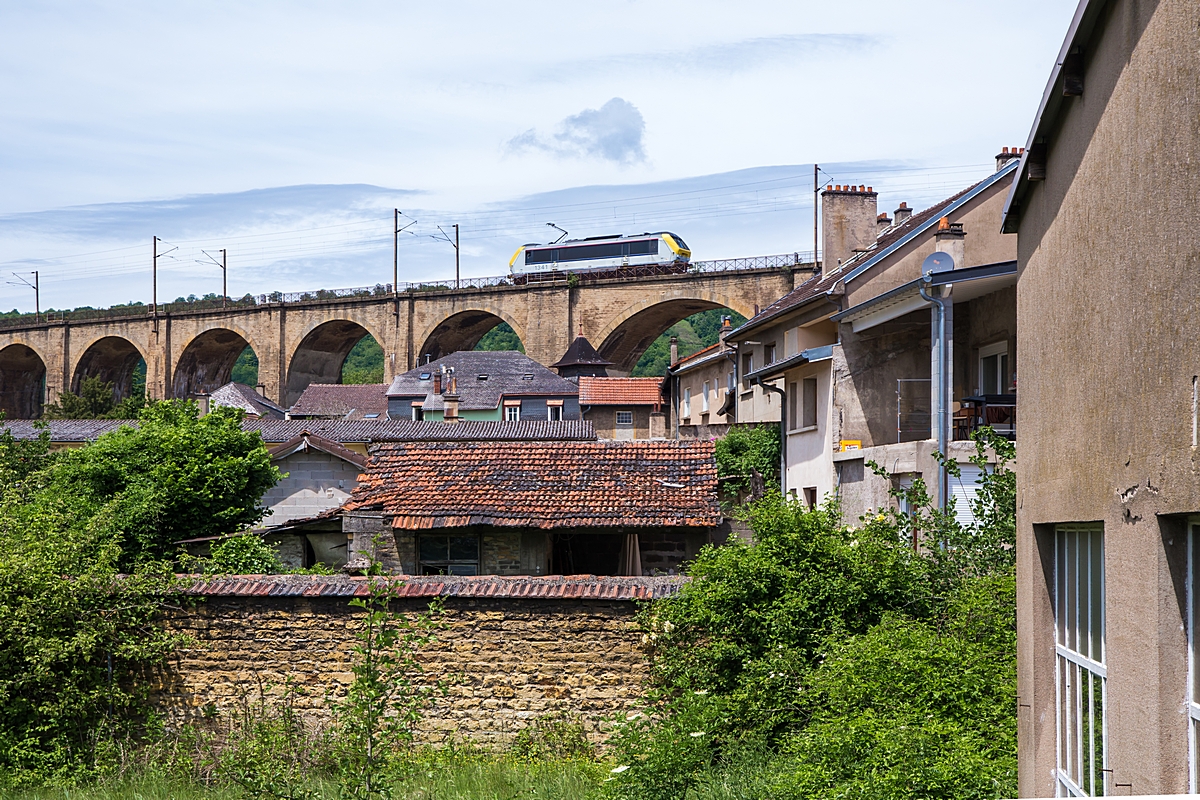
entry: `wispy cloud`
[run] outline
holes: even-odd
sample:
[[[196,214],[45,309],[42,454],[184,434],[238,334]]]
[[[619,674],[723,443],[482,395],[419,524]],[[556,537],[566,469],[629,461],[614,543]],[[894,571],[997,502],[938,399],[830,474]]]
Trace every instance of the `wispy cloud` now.
[[[561,121],[552,133],[546,134],[532,128],[509,140],[506,147],[510,152],[518,153],[533,150],[548,152],[563,157],[588,157],[599,158],[619,164],[642,163],[646,158],[644,146],[645,122],[641,113],[634,105],[621,98],[614,97],[598,109],[586,109]]]

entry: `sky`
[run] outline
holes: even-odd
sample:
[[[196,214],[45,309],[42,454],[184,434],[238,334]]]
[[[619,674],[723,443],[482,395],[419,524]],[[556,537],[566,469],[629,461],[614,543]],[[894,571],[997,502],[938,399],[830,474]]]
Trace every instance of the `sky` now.
[[[160,236],[159,302],[221,290],[220,249],[227,250],[230,295],[370,285],[392,281],[392,209],[404,211],[399,251],[401,282],[453,276],[455,250],[440,234],[460,224],[462,275],[502,275],[516,246],[555,238],[550,221],[578,236],[666,229],[682,234],[699,260],[812,250],[812,163],[822,165],[821,182],[873,185],[885,212],[903,200],[919,209],[991,173],[999,147],[1023,145],[1075,5],[1071,0],[844,2],[523,2],[73,2],[0,3],[0,305],[32,311],[34,293],[20,282],[39,272],[42,308],[149,301],[152,239]]]

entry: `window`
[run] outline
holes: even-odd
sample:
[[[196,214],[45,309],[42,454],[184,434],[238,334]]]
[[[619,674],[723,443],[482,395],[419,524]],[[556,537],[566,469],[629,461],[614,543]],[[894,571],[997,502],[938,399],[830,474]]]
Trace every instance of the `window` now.
[[[701,413],[709,413],[709,396],[711,388],[711,384],[708,380],[703,383],[703,391],[701,401]]]
[[[420,575],[477,575],[479,571],[479,537],[475,535],[456,535],[422,534],[419,538],[418,546],[420,567]]]
[[[728,392],[732,393],[735,389],[736,383],[736,378],[735,373],[732,371],[728,374],[727,387]]]
[[[553,421],[559,421],[563,420],[563,405],[548,405],[548,420]]]
[[[980,349],[979,368],[979,393],[985,395],[1005,394],[1008,386],[1008,342],[1001,342]]]
[[[1190,767],[1190,793],[1196,794],[1200,785],[1200,641],[1198,637],[1200,631],[1200,584],[1197,580],[1197,569],[1200,565],[1200,522],[1194,521],[1189,527],[1188,550],[1188,599],[1189,685],[1188,691]]]
[[[690,417],[691,389],[686,387],[683,391],[682,406],[682,411],[681,416],[684,418]]]
[[[423,421],[424,418],[422,405],[414,403],[411,407],[411,417],[412,421]]]
[[[764,348],[764,365],[769,365],[775,363],[776,359],[776,344],[773,342],[765,345]]]
[[[619,426],[633,426],[633,411],[616,411],[616,415],[615,423]]]
[[[790,431],[799,427],[797,382],[789,382],[786,387],[787,401],[787,426]]]
[[[805,504],[810,510],[815,508],[817,501],[817,487],[805,487],[803,490]]]
[[[754,361],[752,353],[746,353],[742,355],[741,363],[742,381],[742,387],[744,391],[748,391],[751,387],[751,383],[748,376],[754,370]]]
[[[1057,779],[1060,796],[1097,796],[1107,794],[1104,771],[1107,767],[1106,734],[1105,598],[1103,531],[1099,526],[1058,526],[1055,535],[1056,710],[1057,746]]]
[[[504,408],[504,417],[505,421],[515,422],[520,420],[520,414],[521,410],[520,405],[508,405],[506,404]]]
[[[814,376],[813,378],[804,378],[802,382],[802,427],[807,428],[817,426],[817,380]]]

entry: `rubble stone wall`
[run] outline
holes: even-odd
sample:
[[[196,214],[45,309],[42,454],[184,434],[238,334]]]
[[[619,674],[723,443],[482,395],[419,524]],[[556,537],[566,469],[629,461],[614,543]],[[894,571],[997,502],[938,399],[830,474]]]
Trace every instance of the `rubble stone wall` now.
[[[446,597],[437,642],[422,652],[423,683],[443,682],[447,688],[427,712],[416,738],[422,743],[441,744],[453,739],[500,747],[534,719],[564,712],[578,718],[595,741],[602,741],[610,719],[638,707],[646,672],[639,634],[632,622],[636,604],[629,600],[545,598],[480,598]],[[294,702],[314,726],[329,720],[329,699],[342,697],[352,678],[354,636],[359,612],[348,605],[350,597],[258,596],[206,596],[194,608],[173,616],[171,625],[194,639],[162,671],[154,700],[171,721],[223,725],[243,703],[281,697],[287,680],[301,692]],[[415,613],[428,608],[429,597],[398,600],[401,610]]]

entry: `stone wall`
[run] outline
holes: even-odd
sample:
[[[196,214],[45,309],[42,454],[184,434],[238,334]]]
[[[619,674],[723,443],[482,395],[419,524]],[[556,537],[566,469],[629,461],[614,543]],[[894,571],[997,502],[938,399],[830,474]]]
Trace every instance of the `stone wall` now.
[[[445,609],[437,642],[421,654],[425,682],[447,682],[449,692],[436,700],[420,727],[417,740],[435,745],[453,739],[500,746],[536,718],[563,712],[579,717],[593,739],[600,741],[609,720],[638,706],[647,672],[638,632],[633,622],[637,602],[676,592],[679,578],[597,578],[588,576],[537,578],[407,578],[400,586],[399,609],[418,613],[439,597]],[[171,619],[172,627],[193,637],[194,645],[180,651],[162,672],[154,699],[172,721],[219,725],[246,700],[258,700],[260,690],[277,697],[288,679],[303,692],[296,704],[311,723],[329,719],[328,699],[342,697],[352,678],[354,636],[359,612],[347,603],[368,591],[367,579],[336,576],[250,576],[207,582],[193,591],[201,597],[197,607]]]

